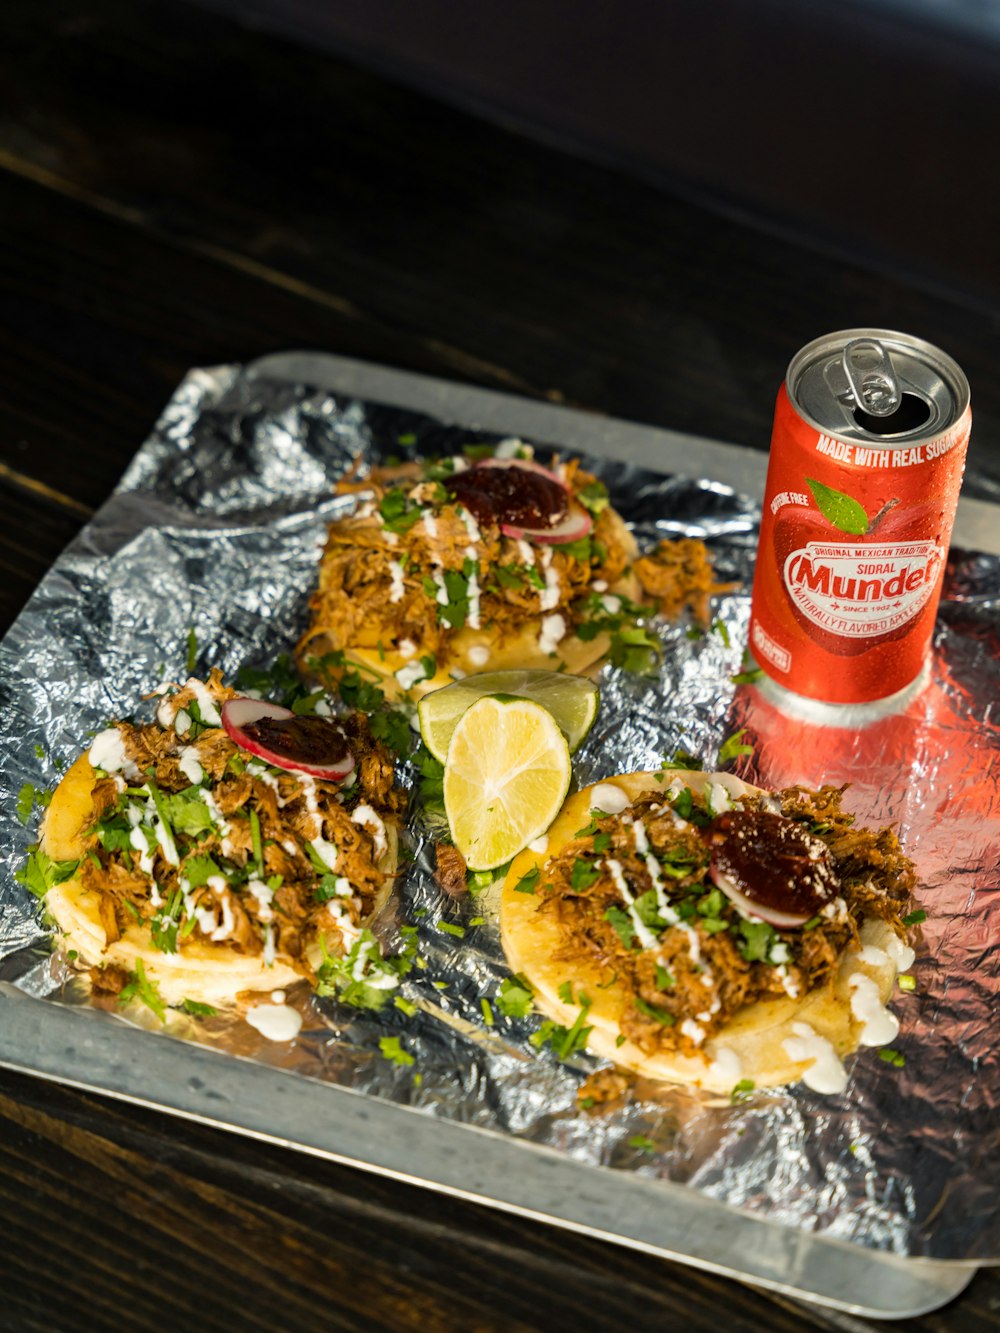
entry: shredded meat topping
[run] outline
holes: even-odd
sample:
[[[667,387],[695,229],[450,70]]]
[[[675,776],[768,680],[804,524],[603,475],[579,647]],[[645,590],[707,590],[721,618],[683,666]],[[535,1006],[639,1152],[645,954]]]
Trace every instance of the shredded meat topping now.
[[[748,1002],[785,994],[797,997],[832,978],[845,951],[859,945],[859,928],[867,917],[881,918],[905,940],[903,920],[915,883],[915,872],[891,829],[861,829],[841,807],[843,788],[789,789],[777,794],[782,813],[826,846],[839,887],[836,896],[800,928],[778,929],[755,917],[743,915],[710,878],[709,831],[714,818],[700,796],[665,780],[663,793],[646,793],[621,815],[592,814],[591,823],[546,864],[542,876],[540,909],[557,917],[564,942],[559,955],[569,963],[585,960],[600,969],[603,985],[616,984],[626,996],[620,1030],[647,1054],[669,1049],[692,1055]],[[738,804],[746,810],[760,810],[762,797],[744,797]]]
[[[371,735],[361,714],[339,720],[356,760],[355,774],[346,786],[271,767],[238,748],[223,729],[191,722],[187,711],[198,696],[186,685],[160,704],[157,721],[144,724],[118,723],[126,754],[139,771],[137,776],[111,775],[94,783],[91,822],[77,876],[86,889],[97,892],[101,919],[110,943],[138,921],[149,925],[153,943],[165,953],[183,952],[197,941],[213,940],[238,954],[275,957],[312,977],[307,951],[319,939],[334,950],[368,918],[386,879],[373,824],[397,824],[404,798],[394,785],[390,754]],[[206,687],[217,708],[234,694],[214,671]],[[362,803],[368,808],[364,822],[354,820],[351,813]],[[203,770],[201,783],[192,782],[192,760]],[[176,720],[187,716],[189,726],[178,735]],[[336,915],[327,905],[336,898]]]
[[[476,520],[448,488],[449,476],[463,474],[467,462],[461,458],[373,471],[368,483],[370,494],[351,515],[330,525],[317,590],[311,601],[311,626],[297,648],[302,666],[328,652],[356,648],[396,650],[412,645],[412,661],[429,654],[440,667],[450,664],[452,638],[461,628],[489,629],[500,643],[546,616],[561,616],[567,634],[595,631],[611,615],[600,599],[621,594],[637,599],[646,588],[663,614],[675,618],[687,606],[707,622],[708,597],[722,586],[714,583],[706,547],[699,541],[663,542],[656,552],[633,565],[636,544],[612,506],[594,505],[593,528],[582,540],[550,545],[519,542],[501,533],[500,520],[481,510]],[[561,466],[562,482],[576,498],[601,485],[574,460]],[[342,489],[357,494],[359,483],[353,477]]]

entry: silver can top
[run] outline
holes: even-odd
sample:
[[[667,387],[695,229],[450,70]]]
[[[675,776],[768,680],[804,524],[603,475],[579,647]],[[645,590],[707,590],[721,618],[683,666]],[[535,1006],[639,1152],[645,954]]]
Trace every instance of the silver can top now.
[[[969,383],[959,366],[947,355],[925,341],[895,331],[865,328],[836,332],[814,340],[798,352],[789,365],[786,380],[789,397],[801,415],[820,432],[873,447],[886,441],[930,440],[944,432],[964,415],[970,400]]]

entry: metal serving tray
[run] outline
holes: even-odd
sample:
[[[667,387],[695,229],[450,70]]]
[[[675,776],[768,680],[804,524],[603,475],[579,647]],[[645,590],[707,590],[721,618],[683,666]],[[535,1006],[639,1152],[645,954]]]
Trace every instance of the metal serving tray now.
[[[140,1029],[106,1013],[40,1001],[7,984],[0,984],[0,1065],[158,1109],[547,1222],[845,1311],[880,1318],[907,1318],[938,1308],[963,1290],[976,1270],[973,1264],[902,1258],[810,1234],[739,1212],[680,1185],[579,1162],[558,1152],[484,1128],[442,1120],[366,1095]],[[762,493],[767,457],[754,451],[317,353],[271,355],[253,364],[250,374],[314,385],[343,394],[423,412],[460,425],[539,438],[591,454],[716,480],[759,498]],[[966,547],[1000,554],[997,506],[963,499],[960,505],[955,540]]]

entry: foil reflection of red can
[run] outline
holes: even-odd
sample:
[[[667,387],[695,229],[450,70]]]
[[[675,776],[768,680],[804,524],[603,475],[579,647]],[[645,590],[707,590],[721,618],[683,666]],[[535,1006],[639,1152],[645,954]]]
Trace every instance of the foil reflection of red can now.
[[[749,643],[756,662],[783,693],[833,705],[883,703],[886,712],[910,694],[927,661],[972,423],[968,382],[952,359],[925,342],[892,331],[861,329],[832,334],[808,344],[793,359],[777,399],[753,592]]]

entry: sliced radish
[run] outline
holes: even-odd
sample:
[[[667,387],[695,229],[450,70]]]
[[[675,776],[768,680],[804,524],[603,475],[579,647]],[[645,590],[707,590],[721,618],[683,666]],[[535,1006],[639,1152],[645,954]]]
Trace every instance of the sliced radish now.
[[[528,528],[507,524],[501,524],[501,532],[508,537],[544,544],[561,544],[575,541],[589,534],[593,525],[592,517],[583,507],[574,500],[570,500],[568,513],[560,522],[549,528]]]
[[[744,915],[762,920],[778,929],[791,929],[803,925],[809,918],[808,914],[793,913],[779,910],[750,898],[739,889],[732,877],[719,868],[713,863],[710,868],[710,876],[715,884],[734,904]]]
[[[592,517],[583,506],[569,497],[568,512],[556,525],[540,528],[532,528],[501,522],[501,532],[508,537],[544,544],[560,544],[575,541],[589,534],[593,526]],[[555,473],[532,460],[491,458],[482,461],[478,467],[515,467],[535,472],[553,482],[569,495],[565,482]]]
[[[720,813],[706,831],[706,840],[711,848],[710,878],[744,914],[759,918],[782,930],[802,926],[836,896],[840,886],[829,848],[821,839],[787,816],[761,809],[735,809]]]
[[[556,473],[531,459],[489,457],[477,462],[476,467],[483,468],[519,468],[523,470],[534,472],[545,477],[559,486],[565,491],[568,489],[565,483]]]
[[[275,704],[247,697],[237,697],[224,702],[221,712],[223,727],[236,745],[275,767],[331,781],[342,781],[354,770],[355,760],[343,731],[334,720],[316,716],[298,716],[291,710]]]

